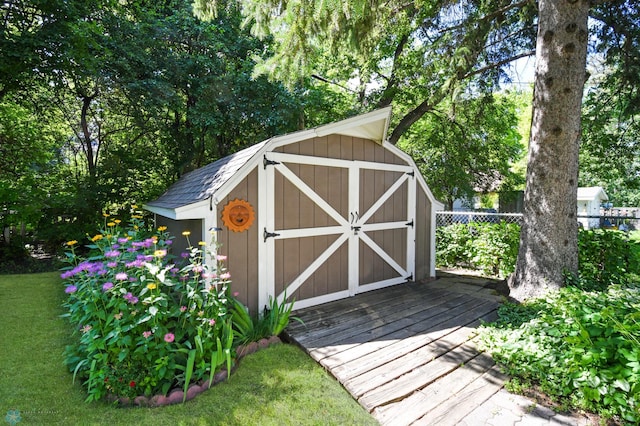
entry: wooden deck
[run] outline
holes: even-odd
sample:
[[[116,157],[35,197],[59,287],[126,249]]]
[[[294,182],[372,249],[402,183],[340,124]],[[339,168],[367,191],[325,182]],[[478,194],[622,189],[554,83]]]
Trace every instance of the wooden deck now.
[[[445,277],[431,282],[406,284],[362,294],[354,297],[294,312],[305,324],[292,321],[286,333],[333,375],[381,424],[391,425],[428,424],[447,425],[472,420],[464,418],[502,388],[505,378],[498,370],[490,357],[477,351],[474,341],[475,329],[481,322],[494,320],[501,298],[484,286],[488,281],[463,277]]]

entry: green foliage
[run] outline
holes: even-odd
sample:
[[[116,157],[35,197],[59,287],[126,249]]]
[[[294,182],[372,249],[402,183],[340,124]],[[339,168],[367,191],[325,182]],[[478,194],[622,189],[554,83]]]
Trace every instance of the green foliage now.
[[[462,267],[480,270],[484,274],[505,277],[514,270],[518,248],[520,227],[516,224],[501,222],[496,224],[472,222],[468,224],[457,224],[436,228],[436,265],[444,267]]]
[[[399,142],[399,146],[412,155],[435,196],[451,208],[455,199],[469,199],[479,191],[486,192],[493,190],[498,177],[512,186],[517,186],[519,179],[511,170],[511,164],[521,158],[524,152],[517,126],[518,122],[517,108],[519,108],[517,94],[503,95],[470,96],[465,94],[447,104],[442,105],[443,112],[426,116],[415,124]]]
[[[293,308],[294,302],[284,302],[280,304],[275,298],[270,297],[270,302],[269,307],[265,309],[262,315],[251,316],[247,308],[238,301],[234,299],[232,309],[233,328],[236,341],[239,344],[244,344],[273,336],[277,336],[281,334],[288,325],[290,318],[290,314]]]
[[[459,267],[479,270],[484,274],[505,277],[514,271],[518,250],[520,229],[519,225],[502,222],[498,224],[472,222],[468,224],[456,224],[436,228],[436,265],[440,267]],[[637,274],[640,267],[640,239],[634,239],[634,234],[629,235],[621,231],[597,229],[578,231],[579,276],[566,275],[566,284],[587,290],[603,290],[612,283],[624,285],[639,279]]]
[[[70,264],[62,274],[68,299],[64,304],[66,316],[74,328],[76,341],[66,349],[65,361],[75,376],[83,379],[88,391],[87,401],[98,400],[109,394],[121,397],[143,395],[165,394],[172,388],[211,378],[216,369],[226,362],[230,366],[232,344],[231,311],[232,298],[229,293],[229,275],[218,260],[212,269],[205,262],[206,255],[217,260],[215,253],[205,249],[192,247],[182,257],[189,259],[185,267],[177,268],[168,253],[173,239],[162,227],[154,232],[140,219],[134,216],[128,228],[120,227],[119,220],[109,218],[101,232],[90,239],[88,258],[76,256],[77,241],[69,241],[70,252],[65,253]]]
[[[630,239],[628,235],[621,231],[597,229],[579,231],[578,243],[579,267],[578,277],[569,275],[566,280],[569,284],[585,290],[603,290],[611,284],[627,285],[631,279],[638,277],[632,274],[637,272],[640,265],[639,242]]]
[[[500,319],[494,324],[484,325],[481,334],[481,345],[499,362],[504,365],[507,373],[516,378],[523,388],[536,385],[555,400],[568,406],[596,412],[606,418],[616,417],[630,423],[637,423],[640,418],[640,287],[624,288],[614,284],[605,291],[600,293],[588,292],[572,287],[564,288],[546,298],[528,302],[523,305],[505,304],[499,310]]]

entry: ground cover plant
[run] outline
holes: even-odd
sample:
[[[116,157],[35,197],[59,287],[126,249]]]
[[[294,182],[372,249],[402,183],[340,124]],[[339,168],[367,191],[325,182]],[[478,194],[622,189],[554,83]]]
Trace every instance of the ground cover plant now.
[[[150,229],[140,217],[134,215],[129,226],[122,226],[117,219],[107,217],[101,232],[90,238],[88,257],[76,256],[77,241],[68,241],[67,259],[70,264],[62,274],[68,299],[64,303],[67,317],[74,329],[75,341],[67,347],[65,361],[75,376],[87,386],[88,400],[98,400],[106,396],[129,398],[140,396],[166,395],[172,388],[183,387],[185,392],[189,384],[208,380],[210,385],[217,370],[225,364],[230,372],[233,344],[231,317],[232,298],[229,277],[223,266],[224,257],[216,254],[216,247],[208,247],[202,242],[176,258],[168,254],[173,240],[164,227]],[[180,267],[177,262],[181,258],[187,262]],[[207,255],[213,263],[206,261]]]
[[[0,276],[0,309],[3,325],[0,329],[0,397],[0,413],[3,419],[9,411],[18,412],[21,420],[18,424],[85,425],[239,425],[261,424],[266,425],[297,424],[318,425],[375,425],[373,418],[350,397],[347,392],[307,355],[297,347],[285,344],[273,346],[243,358],[229,380],[218,384],[187,403],[155,408],[118,408],[104,401],[82,403],[87,396],[86,389],[79,383],[72,384],[72,376],[63,362],[63,347],[73,342],[68,321],[60,316],[63,312],[61,304],[67,297],[62,288],[59,273]]]
[[[543,298],[520,304],[507,303],[499,308],[499,321],[484,326],[481,331],[481,347],[487,350],[505,369],[512,378],[511,389],[518,391],[537,389],[566,409],[583,409],[620,423],[636,424],[640,422],[640,289],[636,269],[629,269],[628,265],[637,265],[640,258],[637,242],[638,235],[630,235],[630,246],[620,246],[618,240],[609,238],[612,234],[599,231],[585,234],[588,238],[581,239],[581,247],[586,247],[581,254],[581,269],[579,277],[568,277],[568,286]],[[626,258],[628,263],[620,264],[616,258]]]

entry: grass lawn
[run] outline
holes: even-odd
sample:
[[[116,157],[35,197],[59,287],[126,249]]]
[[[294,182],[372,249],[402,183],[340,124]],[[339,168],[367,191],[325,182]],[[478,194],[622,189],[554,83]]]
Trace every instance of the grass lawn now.
[[[185,404],[156,408],[117,408],[106,403],[84,403],[86,395],[79,383],[72,384],[72,376],[63,363],[62,350],[69,341],[69,325],[59,316],[62,312],[61,303],[65,296],[57,273],[0,276],[0,419],[10,410],[19,410],[21,419],[19,425],[39,424],[132,425],[281,425],[285,424],[308,425],[373,425],[377,424],[369,414],[355,402],[345,390],[299,348],[289,345],[278,345],[244,358],[229,381],[218,385]]]

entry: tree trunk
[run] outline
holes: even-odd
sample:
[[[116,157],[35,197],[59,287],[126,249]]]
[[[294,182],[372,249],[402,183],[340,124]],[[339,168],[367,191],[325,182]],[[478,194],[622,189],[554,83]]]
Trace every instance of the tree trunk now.
[[[580,133],[581,104],[586,74],[586,56],[588,36],[587,22],[589,7],[589,0],[540,0],[532,123],[524,200],[524,212],[516,270],[509,280],[511,296],[518,300],[541,296],[550,290],[559,288],[564,284],[564,272],[577,272],[577,195],[578,157]]]

